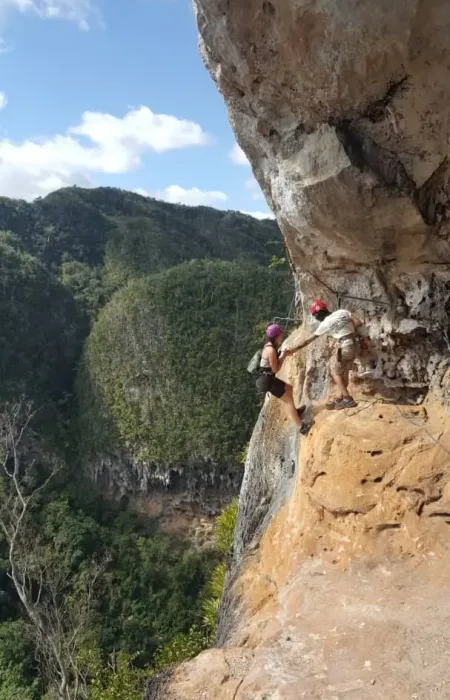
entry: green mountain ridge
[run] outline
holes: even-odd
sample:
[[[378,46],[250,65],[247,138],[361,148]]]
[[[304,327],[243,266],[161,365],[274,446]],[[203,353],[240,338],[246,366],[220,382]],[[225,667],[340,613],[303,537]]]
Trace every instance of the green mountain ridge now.
[[[254,263],[266,264],[272,255],[280,252],[281,235],[276,222],[270,219],[260,221],[238,212],[216,210],[208,207],[191,207],[148,198],[135,193],[109,187],[90,189],[73,187],[61,189],[31,203],[0,197],[0,228],[16,234],[24,248],[50,268],[59,267],[63,261],[69,259],[89,264],[92,268],[101,265],[110,255],[113,263],[120,256],[124,256],[135,266],[134,273],[148,274],[193,258],[217,258],[228,260],[243,258]]]

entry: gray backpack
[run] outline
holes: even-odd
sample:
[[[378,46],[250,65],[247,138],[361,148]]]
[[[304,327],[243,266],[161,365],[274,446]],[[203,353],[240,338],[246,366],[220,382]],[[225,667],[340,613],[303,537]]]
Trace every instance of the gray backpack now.
[[[253,356],[250,361],[247,367],[247,371],[254,376],[260,367],[261,360],[262,356],[262,349],[259,349]]]

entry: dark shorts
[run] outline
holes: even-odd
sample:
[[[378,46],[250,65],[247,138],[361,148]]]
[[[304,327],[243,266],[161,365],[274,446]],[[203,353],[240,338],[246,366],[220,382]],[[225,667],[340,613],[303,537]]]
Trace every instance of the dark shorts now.
[[[284,396],[286,389],[286,383],[271,374],[261,374],[256,381],[256,385],[259,392],[264,393],[268,392],[278,398],[282,398]]]

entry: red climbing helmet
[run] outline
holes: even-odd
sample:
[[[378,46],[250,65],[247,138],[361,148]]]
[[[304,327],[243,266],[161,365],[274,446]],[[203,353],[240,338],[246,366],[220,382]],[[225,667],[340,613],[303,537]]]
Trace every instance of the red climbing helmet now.
[[[325,303],[320,300],[315,300],[310,308],[310,313],[313,315],[319,312],[320,311],[327,310],[327,307]]]
[[[273,339],[280,335],[284,333],[283,329],[280,325],[276,324],[271,324],[267,327],[266,332],[266,334],[268,338]]]

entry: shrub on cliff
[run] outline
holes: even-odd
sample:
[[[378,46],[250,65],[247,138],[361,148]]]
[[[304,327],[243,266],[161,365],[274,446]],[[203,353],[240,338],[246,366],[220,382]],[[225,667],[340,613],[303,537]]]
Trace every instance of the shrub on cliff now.
[[[229,554],[232,550],[236,525],[237,521],[239,501],[236,497],[221,513],[217,520],[216,532],[217,542],[217,550],[223,554]]]
[[[225,585],[227,569],[226,561],[221,561],[212,572],[208,580],[205,590],[206,596],[202,603],[203,623],[209,631],[209,636],[215,638],[217,631],[219,609]],[[223,555],[230,555],[233,547],[234,537],[238,514],[239,501],[237,497],[223,510],[217,521],[216,527],[217,549]]]
[[[184,264],[155,276],[132,282],[103,309],[88,340],[77,384],[83,444],[89,443],[94,454],[106,451],[113,435],[137,459],[164,465],[231,461],[245,443],[258,412],[258,401],[253,383],[245,369],[254,347],[254,327],[262,318],[285,312],[290,300],[290,290],[284,273],[249,264],[206,261],[197,261]]]

